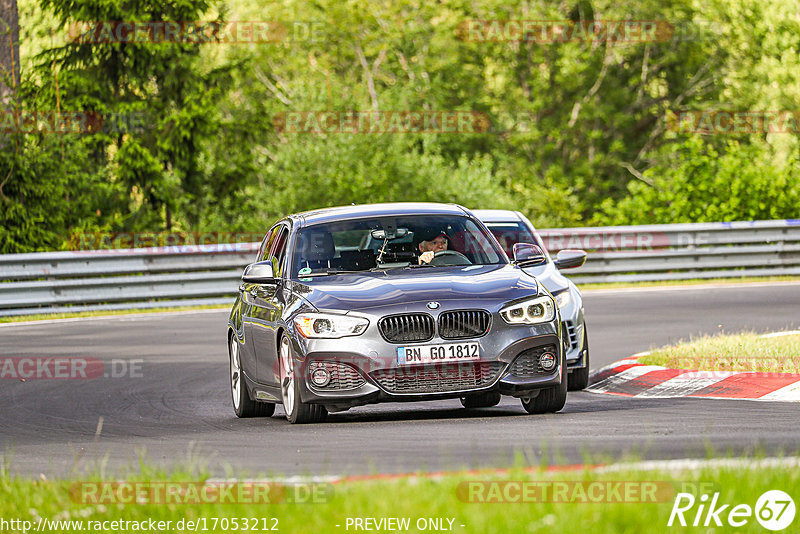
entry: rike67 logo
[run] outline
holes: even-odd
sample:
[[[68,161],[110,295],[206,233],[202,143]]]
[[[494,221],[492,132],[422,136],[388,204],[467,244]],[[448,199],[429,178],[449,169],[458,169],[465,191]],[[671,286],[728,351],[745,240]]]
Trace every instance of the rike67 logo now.
[[[693,494],[685,493],[677,493],[667,526],[716,526],[721,527],[726,524],[733,527],[743,527],[754,517],[762,527],[772,531],[780,531],[785,529],[794,521],[796,510],[795,504],[791,496],[780,490],[769,490],[762,494],[755,503],[755,507],[743,503],[734,505],[719,502],[720,493],[714,493],[711,498],[705,493],[697,500]]]

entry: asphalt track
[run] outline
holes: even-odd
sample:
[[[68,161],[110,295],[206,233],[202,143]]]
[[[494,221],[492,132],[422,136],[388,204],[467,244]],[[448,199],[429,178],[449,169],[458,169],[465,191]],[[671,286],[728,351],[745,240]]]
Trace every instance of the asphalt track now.
[[[140,372],[133,376],[87,380],[0,380],[0,455],[13,473],[54,476],[102,470],[106,474],[138,469],[140,457],[157,466],[204,466],[217,475],[363,474],[509,466],[520,462],[583,463],[632,458],[661,459],[707,456],[710,450],[720,454],[796,454],[800,446],[800,407],[795,403],[692,399],[635,399],[582,392],[570,394],[564,411],[543,417],[526,415],[517,399],[506,399],[496,408],[465,411],[456,400],[361,407],[330,416],[328,422],[316,425],[288,425],[279,407],[269,419],[236,419],[230,405],[225,338],[226,312],[207,311],[0,327],[0,356],[61,356],[99,358],[111,369],[111,360],[142,360]],[[642,350],[701,333],[776,330],[800,327],[800,283],[776,283],[693,288],[586,292],[585,300],[592,364],[594,369]]]

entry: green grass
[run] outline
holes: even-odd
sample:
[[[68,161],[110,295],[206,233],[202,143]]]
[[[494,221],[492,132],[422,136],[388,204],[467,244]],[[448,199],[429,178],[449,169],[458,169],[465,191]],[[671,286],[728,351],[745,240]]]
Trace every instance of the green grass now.
[[[142,309],[92,311],[64,313],[42,314],[36,314],[8,317],[0,317],[0,323],[9,323],[29,321],[61,319],[87,317],[93,317],[123,315],[155,313],[158,312],[167,312],[186,311],[210,309],[228,310],[230,309],[219,305],[198,305],[196,306],[166,307],[161,307]]]
[[[171,521],[173,526],[168,532],[175,532],[176,521],[205,519],[208,532],[222,532],[223,528],[212,529],[214,518],[256,518],[259,526],[275,524],[270,518],[276,518],[279,531],[289,533],[355,532],[353,528],[345,529],[347,518],[410,518],[413,532],[418,530],[413,526],[419,518],[453,518],[453,532],[499,533],[536,532],[627,533],[664,532],[678,491],[691,493],[698,499],[704,493],[720,492],[719,503],[744,504],[754,507],[759,496],[767,490],[779,489],[787,492],[800,503],[800,470],[781,467],[717,467],[698,470],[665,472],[624,469],[616,472],[516,470],[504,473],[467,473],[447,475],[437,478],[410,478],[348,482],[323,487],[316,503],[233,504],[103,504],[76,502],[69,492],[79,480],[28,479],[0,473],[0,517],[7,520],[13,518],[37,522],[39,518],[88,521],[129,520]],[[588,490],[590,482],[625,482],[629,488],[657,487],[657,492],[646,492],[645,502],[595,502],[581,498],[574,485],[556,502],[536,502],[538,492],[529,502],[493,503],[468,502],[470,483],[487,483],[505,481],[526,482],[553,489],[571,482],[582,482],[581,488]],[[142,473],[125,479],[129,481],[203,481],[198,475],[187,472],[167,473],[146,468]],[[747,525],[738,529],[723,527],[715,532],[766,532],[752,516]],[[696,506],[684,515],[692,524]],[[785,532],[796,532],[800,517]],[[710,530],[689,527],[688,532],[706,532]],[[101,481],[96,475],[83,480]],[[476,495],[489,495],[481,489]],[[688,529],[672,526],[682,532]],[[106,480],[119,481],[118,476]]]
[[[749,371],[779,373],[800,373],[800,334],[786,335],[775,337],[766,337],[753,333],[741,333],[739,334],[722,334],[700,337],[687,342],[682,342],[652,350],[650,354],[639,358],[639,362],[648,365],[660,365],[668,368],[719,371]]]

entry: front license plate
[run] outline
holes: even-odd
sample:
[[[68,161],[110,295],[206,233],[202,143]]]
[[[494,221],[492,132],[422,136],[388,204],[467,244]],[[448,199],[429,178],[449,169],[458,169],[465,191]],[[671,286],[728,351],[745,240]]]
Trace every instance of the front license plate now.
[[[401,365],[464,361],[476,360],[480,359],[479,348],[479,343],[475,342],[442,344],[401,347],[397,349],[398,364]]]

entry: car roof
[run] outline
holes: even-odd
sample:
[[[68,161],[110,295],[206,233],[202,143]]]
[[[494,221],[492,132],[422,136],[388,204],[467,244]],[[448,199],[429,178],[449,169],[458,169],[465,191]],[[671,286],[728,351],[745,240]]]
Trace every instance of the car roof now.
[[[301,226],[350,218],[397,216],[414,214],[453,215],[463,216],[470,213],[464,208],[455,204],[427,203],[420,202],[416,203],[408,202],[406,203],[383,203],[359,205],[353,205],[334,207],[308,211],[295,214],[289,217],[299,221]]]
[[[522,220],[519,212],[510,210],[501,210],[480,209],[470,211],[483,222],[518,222]]]

